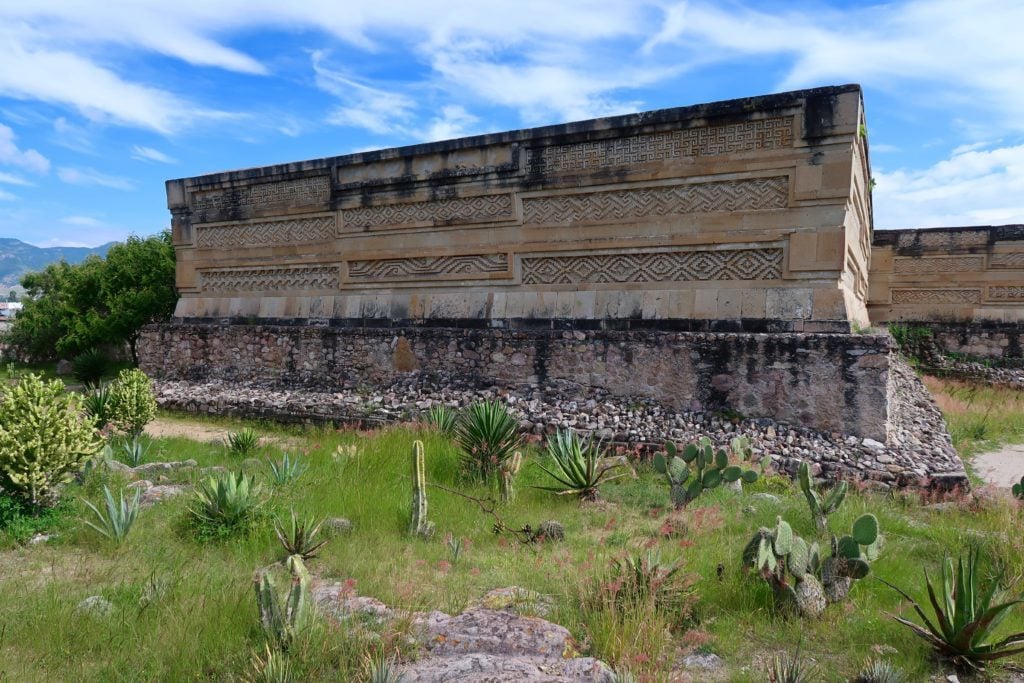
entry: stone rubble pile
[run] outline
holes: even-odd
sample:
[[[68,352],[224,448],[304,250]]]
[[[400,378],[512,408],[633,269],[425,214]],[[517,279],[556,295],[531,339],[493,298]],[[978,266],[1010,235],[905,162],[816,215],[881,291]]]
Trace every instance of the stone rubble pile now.
[[[519,418],[523,432],[541,437],[561,428],[574,428],[626,449],[645,452],[658,448],[667,438],[683,444],[706,436],[722,447],[734,436],[745,435],[751,440],[757,460],[768,454],[779,469],[793,473],[803,459],[814,463],[814,472],[825,478],[849,478],[883,490],[896,486],[942,486],[967,485],[964,467],[951,442],[942,416],[924,385],[905,362],[894,358],[891,366],[890,433],[887,443],[836,433],[824,433],[763,418],[743,419],[713,413],[673,411],[650,398],[612,399],[601,389],[582,390],[576,385],[547,384],[470,388],[414,373],[389,386],[365,391],[331,391],[298,390],[254,383],[155,381],[156,398],[161,408],[203,414],[263,418],[288,421],[354,423],[365,426],[414,420],[436,403],[459,408],[481,399],[501,398]]]

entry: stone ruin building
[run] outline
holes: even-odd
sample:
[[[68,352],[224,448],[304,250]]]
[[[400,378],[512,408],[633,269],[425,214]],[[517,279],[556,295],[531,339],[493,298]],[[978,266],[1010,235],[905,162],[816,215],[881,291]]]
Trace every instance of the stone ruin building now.
[[[416,375],[469,385],[550,385],[602,390],[608,396],[655,398],[671,409],[730,411],[885,442],[893,423],[890,337],[862,331],[896,320],[932,325],[949,344],[983,355],[1020,356],[1019,328],[1024,315],[1024,226],[873,232],[866,117],[860,86],[848,84],[172,180],[167,183],[180,296],[173,323],[147,329],[141,346],[144,370],[162,378],[197,380],[211,378],[299,387],[355,387]]]

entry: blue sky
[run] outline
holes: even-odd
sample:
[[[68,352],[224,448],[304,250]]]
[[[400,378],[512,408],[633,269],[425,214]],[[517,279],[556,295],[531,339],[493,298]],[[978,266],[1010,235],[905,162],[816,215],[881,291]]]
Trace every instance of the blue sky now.
[[[153,234],[169,224],[162,181],[197,174],[615,114],[855,81],[865,89],[878,228],[1024,223],[1024,4],[1018,0],[936,0],[925,2],[679,2],[671,0],[449,0],[442,2],[407,0],[103,0],[0,0],[0,235],[40,245],[95,245],[132,234]]]

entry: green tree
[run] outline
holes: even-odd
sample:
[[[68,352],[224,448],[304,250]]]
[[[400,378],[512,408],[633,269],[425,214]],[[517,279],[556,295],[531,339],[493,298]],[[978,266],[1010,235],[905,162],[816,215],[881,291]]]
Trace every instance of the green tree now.
[[[132,235],[126,242],[113,245],[104,259],[93,255],[77,266],[61,262],[49,265],[42,271],[25,275],[20,282],[26,291],[23,309],[15,320],[9,335],[10,342],[31,356],[40,359],[51,359],[56,356],[73,357],[87,350],[106,344],[128,344],[133,361],[137,362],[136,346],[140,329],[145,324],[168,319],[173,312],[176,300],[174,251],[169,231],[143,239]]]

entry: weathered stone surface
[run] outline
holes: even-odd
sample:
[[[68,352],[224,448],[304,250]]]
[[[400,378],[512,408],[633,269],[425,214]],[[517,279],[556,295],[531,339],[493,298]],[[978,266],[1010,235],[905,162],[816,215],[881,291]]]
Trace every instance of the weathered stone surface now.
[[[191,487],[186,485],[163,484],[152,486],[144,490],[140,497],[140,506],[146,507],[170,498],[176,497],[187,493],[191,491]]]
[[[107,599],[99,595],[94,595],[86,598],[79,602],[75,610],[77,613],[86,614],[97,617],[108,617],[114,612],[114,605]]]

